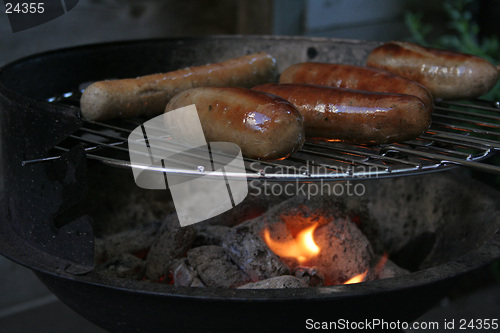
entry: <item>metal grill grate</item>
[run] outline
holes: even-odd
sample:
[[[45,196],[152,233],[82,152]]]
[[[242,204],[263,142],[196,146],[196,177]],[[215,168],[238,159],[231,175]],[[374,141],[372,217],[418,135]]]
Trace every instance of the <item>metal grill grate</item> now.
[[[417,139],[400,143],[376,146],[353,145],[331,142],[306,142],[303,148],[285,160],[269,162],[245,159],[246,174],[224,173],[228,177],[244,177],[248,179],[266,179],[276,181],[308,181],[388,177],[444,170],[457,165],[469,167],[488,172],[500,173],[500,167],[482,162],[500,148],[500,111],[499,104],[479,100],[460,102],[442,102],[436,103],[432,124],[429,130]],[[144,119],[113,120],[105,123],[85,120],[82,128],[54,149],[53,155],[42,159],[25,161],[24,164],[32,163],[59,158],[56,151],[65,151],[78,144],[84,146],[88,157],[116,167],[133,167],[129,159],[129,148],[127,142],[128,136],[132,130],[143,123]],[[158,172],[198,175],[208,172],[199,167],[186,166],[172,160],[174,167],[158,168]],[[71,107],[79,107],[80,92],[63,94],[48,101]],[[210,172],[210,176],[223,176],[216,173]]]

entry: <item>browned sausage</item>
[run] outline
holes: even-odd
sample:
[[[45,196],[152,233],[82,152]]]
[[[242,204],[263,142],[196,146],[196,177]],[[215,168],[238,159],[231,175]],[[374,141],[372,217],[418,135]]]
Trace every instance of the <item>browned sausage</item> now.
[[[105,120],[120,117],[143,116],[154,116],[163,112],[168,101],[176,94],[187,89],[204,86],[226,86],[251,87],[257,84],[273,81],[275,75],[276,65],[275,59],[267,53],[262,52],[231,59],[218,63],[181,69],[166,73],[155,74],[134,78],[117,80],[97,81],[84,90],[80,103],[82,115],[86,118],[94,120]]]
[[[169,102],[164,112],[195,104],[207,142],[216,141],[231,142],[240,146],[243,156],[265,160],[284,159],[302,146],[305,140],[303,118],[298,110],[289,102],[279,97],[249,89],[230,87],[202,87],[187,90],[176,95]]]
[[[294,104],[303,115],[306,137],[312,138],[363,144],[374,144],[387,143],[413,139],[428,129],[431,121],[431,114],[428,109],[420,99],[414,96],[398,94],[367,92],[324,86],[301,84],[264,84],[252,88],[257,90],[280,96]]]
[[[485,94],[492,89],[498,80],[498,71],[496,67],[485,59],[472,55],[424,47],[412,43],[395,41],[387,43],[373,50],[369,55],[366,62],[367,66],[380,68],[411,79],[420,83],[429,89],[435,98],[450,99],[465,99],[478,97]]]
[[[280,76],[279,83],[300,83],[322,85],[358,90],[377,92],[392,93],[411,95],[415,96],[421,99],[428,108],[433,109],[433,99],[431,93],[423,86],[413,81],[380,69],[342,64],[319,63],[307,62],[295,64],[285,69]]]

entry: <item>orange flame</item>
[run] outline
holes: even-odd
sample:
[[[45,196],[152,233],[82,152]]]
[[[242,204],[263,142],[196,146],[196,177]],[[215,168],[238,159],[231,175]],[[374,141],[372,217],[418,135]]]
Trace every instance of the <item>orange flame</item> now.
[[[278,242],[272,239],[267,228],[264,231],[264,240],[271,250],[280,257],[293,257],[301,264],[320,253],[320,249],[313,239],[313,233],[318,224],[314,224],[314,225],[299,232],[295,238],[284,242]]]
[[[355,276],[343,283],[344,284],[353,284],[363,282],[368,272],[368,270],[367,270],[363,273],[359,274]]]
[[[383,269],[388,260],[388,256],[385,252],[383,256],[382,256],[377,264],[373,270],[374,274],[377,278]],[[368,270],[364,271],[366,272],[357,275],[351,278],[342,284],[352,284],[359,283],[364,281],[368,272]]]

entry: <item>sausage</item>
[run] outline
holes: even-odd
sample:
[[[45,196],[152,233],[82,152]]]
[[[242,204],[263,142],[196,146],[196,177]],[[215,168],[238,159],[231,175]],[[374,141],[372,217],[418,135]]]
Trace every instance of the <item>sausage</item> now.
[[[415,96],[398,94],[367,92],[324,86],[304,84],[271,84],[256,85],[253,89],[279,96],[289,101],[296,106],[303,116],[306,136],[309,138],[360,144],[376,144],[396,142],[415,138],[428,129],[431,121],[431,113],[421,100]]]
[[[413,81],[383,70],[361,66],[342,64],[320,63],[306,62],[292,65],[284,70],[281,75],[279,81],[281,83],[298,83],[324,85],[341,88],[377,92],[404,94],[416,96],[421,99],[428,108],[434,110],[433,98],[430,92],[423,86]]]
[[[85,89],[80,100],[80,106],[83,117],[93,120],[104,120],[121,117],[142,116],[154,116],[162,113],[168,101],[176,94],[187,89],[204,86],[228,86],[251,87],[258,84],[272,81],[276,75],[276,60],[267,53],[262,52],[227,60],[222,62],[200,66],[181,69],[172,72],[148,75],[135,78],[99,81],[94,83]]]
[[[496,67],[485,59],[476,56],[455,52],[423,47],[412,43],[393,41],[376,48],[371,51],[366,61],[366,65],[386,70],[418,82],[428,88],[436,99],[466,99],[478,97],[485,94],[492,89],[498,80],[498,71]]]
[[[195,104],[207,142],[216,141],[231,142],[237,144],[241,149],[243,156],[256,159],[267,160],[284,159],[302,147],[305,139],[303,118],[299,111],[289,102],[282,98],[246,88],[228,87],[201,87],[187,90],[176,95],[167,104],[165,112],[189,105]]]

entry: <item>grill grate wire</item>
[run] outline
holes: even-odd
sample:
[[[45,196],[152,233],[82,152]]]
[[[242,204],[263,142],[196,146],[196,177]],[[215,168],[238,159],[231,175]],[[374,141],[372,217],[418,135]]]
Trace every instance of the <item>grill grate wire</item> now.
[[[484,159],[491,156],[500,149],[500,102],[494,103],[482,100],[471,101],[441,101],[436,103],[431,126],[427,132],[413,140],[398,143],[374,146],[354,145],[335,142],[306,142],[302,148],[287,159],[279,161],[261,161],[245,158],[246,173],[224,173],[228,177],[251,179],[264,179],[274,181],[293,181],[308,182],[322,180],[334,180],[391,177],[403,175],[411,175],[444,170],[457,166],[463,166],[487,172],[500,174],[500,166],[484,163]],[[50,156],[44,158],[24,161],[23,165],[51,160],[59,158],[61,151],[67,151],[76,145],[82,145],[86,151],[88,158],[116,167],[129,168],[136,167],[152,169],[147,166],[132,165],[129,156],[128,137],[131,131],[143,123],[145,119],[132,118],[105,122],[84,120],[82,128],[53,149]],[[201,175],[206,174],[213,177],[223,176],[222,173],[200,170],[191,164],[178,161],[170,161],[168,168],[156,168],[158,172],[193,175]],[[48,99],[49,102],[72,108],[78,108],[81,91],[67,93]],[[164,157],[156,156],[159,160]]]

